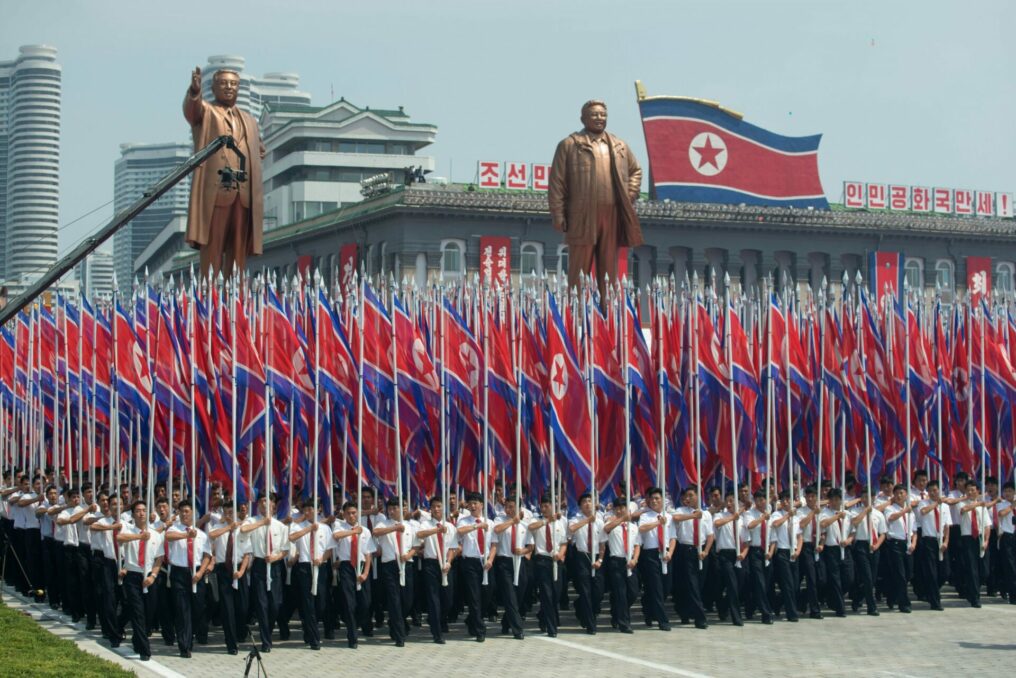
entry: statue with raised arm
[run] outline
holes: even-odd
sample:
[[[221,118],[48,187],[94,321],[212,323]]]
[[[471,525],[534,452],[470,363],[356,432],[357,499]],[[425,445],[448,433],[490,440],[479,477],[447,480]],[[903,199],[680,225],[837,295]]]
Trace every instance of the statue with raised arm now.
[[[553,226],[563,232],[568,249],[568,282],[570,287],[578,286],[580,274],[590,274],[594,264],[601,298],[604,292],[604,276],[617,280],[618,247],[636,247],[643,243],[642,231],[633,205],[640,192],[642,172],[629,146],[622,140],[606,132],[607,110],[604,102],[592,99],[583,105],[580,118],[584,129],[570,135],[558,144],[550,173],[548,200]]]
[[[250,114],[236,107],[240,78],[236,71],[218,70],[212,79],[213,102],[206,102],[201,95],[201,68],[195,68],[183,105],[184,116],[191,128],[195,152],[202,149],[219,136],[230,135],[246,158],[246,176],[244,181],[234,181],[227,170],[239,171],[239,157],[234,150],[224,147],[196,169],[192,175],[186,242],[200,251],[200,275],[217,275],[220,271],[228,277],[236,270],[242,274],[248,255],[262,254],[263,226],[263,194],[261,161],[265,154],[256,121]]]

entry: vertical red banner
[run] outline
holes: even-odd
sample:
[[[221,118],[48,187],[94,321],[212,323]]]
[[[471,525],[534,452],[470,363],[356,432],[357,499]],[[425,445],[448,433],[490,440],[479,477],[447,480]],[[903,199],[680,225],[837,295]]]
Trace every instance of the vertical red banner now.
[[[481,279],[485,282],[491,282],[503,285],[509,285],[511,268],[510,262],[511,242],[509,237],[489,236],[482,236],[480,240],[480,263]]]
[[[991,257],[966,257],[967,279],[967,288],[968,294],[972,303],[978,303],[982,297],[990,295],[991,289]]]
[[[903,254],[899,252],[870,252],[869,257],[869,279],[873,298],[880,301],[884,295],[890,294],[899,300],[903,285]]]
[[[346,290],[348,285],[350,285],[357,266],[358,245],[355,243],[346,243],[340,248],[339,263],[339,277],[340,289]]]

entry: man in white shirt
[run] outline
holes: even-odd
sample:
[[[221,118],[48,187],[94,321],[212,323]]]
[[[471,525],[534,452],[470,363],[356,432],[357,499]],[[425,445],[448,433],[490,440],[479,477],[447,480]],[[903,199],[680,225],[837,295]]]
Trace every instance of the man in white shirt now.
[[[998,524],[999,582],[1001,592],[1007,596],[1010,605],[1016,605],[1016,538],[1014,534],[1013,509],[1016,496],[1016,486],[1010,481],[1004,485],[1002,491],[1002,500],[997,506]]]
[[[852,611],[857,612],[862,601],[866,604],[868,616],[879,616],[875,596],[875,580],[879,571],[879,561],[887,530],[885,515],[870,504],[867,488],[859,487],[857,493],[857,500],[851,511],[852,515],[851,522],[853,537],[852,543],[855,571],[855,586],[852,598]]]
[[[122,595],[118,585],[120,567],[119,558],[119,545],[115,537],[123,526],[119,519],[120,511],[120,499],[116,496],[110,496],[107,501],[103,517],[91,524],[88,529],[98,534],[102,555],[99,567],[100,586],[98,593],[98,611],[101,624],[112,648],[118,647],[123,638],[124,632],[122,621],[117,614],[117,605]]]
[[[926,482],[925,489],[928,497],[920,501],[916,509],[920,534],[917,551],[915,555],[922,585],[922,590],[932,610],[942,611],[940,590],[945,556],[949,547],[951,513],[944,504],[938,481],[933,480]]]
[[[797,600],[800,578],[797,561],[803,546],[803,533],[796,514],[796,510],[791,501],[789,490],[783,490],[778,493],[779,509],[772,514],[768,528],[770,543],[770,559],[774,561],[775,579],[779,586],[781,597],[779,601],[786,612],[786,621],[791,622],[798,622]]]
[[[60,572],[62,579],[65,609],[71,616],[76,624],[84,614],[83,598],[85,587],[90,586],[90,582],[81,580],[77,562],[79,551],[77,525],[87,514],[87,507],[80,507],[80,492],[75,488],[69,488],[64,492],[66,504],[60,512],[53,520],[55,543],[62,544],[63,552],[62,565]]]
[[[602,518],[597,515],[591,494],[585,493],[579,497],[580,514],[571,520],[568,525],[568,531],[575,549],[571,578],[576,591],[575,612],[580,624],[588,635],[596,635],[596,610],[600,608],[603,592],[603,578],[602,567],[606,544]]]
[[[950,528],[950,547],[948,552],[949,564],[949,580],[956,588],[957,592],[963,595],[962,589],[965,583],[965,579],[961,574],[962,570],[963,548],[960,531],[960,523],[959,502],[966,500],[966,491],[965,487],[969,477],[966,472],[960,471],[954,475],[950,490],[945,496],[942,502],[949,506],[951,523]]]
[[[812,484],[804,489],[804,505],[798,509],[795,518],[799,522],[802,534],[802,543],[801,556],[796,562],[805,583],[810,619],[822,619],[820,603],[820,591],[824,586],[823,570],[820,566],[822,531],[819,522],[820,509],[816,489]]]
[[[150,528],[159,535],[158,544],[158,554],[161,558],[160,567],[156,575],[154,584],[149,588],[150,594],[154,596],[160,632],[166,646],[171,647],[176,644],[175,635],[175,625],[173,613],[174,603],[169,577],[169,543],[164,537],[166,530],[173,521],[172,511],[169,499],[164,496],[157,499],[155,503],[155,510],[156,518],[150,523]]]
[[[422,562],[421,579],[415,583],[421,588],[428,609],[428,623],[433,641],[437,644],[445,644],[443,635],[447,630],[446,616],[451,608],[452,600],[452,591],[447,577],[455,557],[457,544],[457,530],[454,523],[445,520],[443,503],[439,495],[430,498],[429,515],[421,523],[417,536],[421,543],[420,547]]]
[[[637,525],[631,521],[627,502],[620,499],[613,504],[613,514],[604,526],[609,556],[608,561],[608,576],[611,593],[611,622],[613,627],[626,634],[633,633],[630,618],[630,607],[638,593],[638,582],[633,573],[638,564],[641,547]]]
[[[641,548],[639,559],[639,570],[645,589],[643,600],[643,606],[647,621],[656,621],[661,631],[669,631],[671,627],[665,608],[664,601],[669,588],[669,574],[664,571],[668,566],[673,550],[673,538],[671,534],[669,514],[664,511],[662,489],[651,486],[646,493],[647,508],[640,514],[638,521]]]
[[[888,526],[888,537],[887,566],[888,580],[887,601],[890,606],[897,605],[901,613],[911,613],[911,605],[908,592],[907,565],[907,558],[911,556],[916,545],[916,521],[908,496],[906,486],[898,483],[893,489],[893,501],[885,510]]]
[[[38,592],[44,589],[45,582],[42,573],[41,534],[39,518],[35,512],[38,505],[44,500],[43,489],[43,482],[41,476],[37,476],[33,481],[29,489],[20,496],[18,503],[21,515],[21,529],[23,536],[23,551],[21,563],[27,577],[25,595],[38,596]]]
[[[540,605],[538,616],[541,629],[550,637],[556,637],[560,623],[558,610],[563,569],[567,547],[567,529],[557,515],[550,496],[543,496],[540,507],[541,517],[530,522],[529,529],[534,539],[534,572]]]
[[[962,545],[960,565],[960,579],[964,582],[961,593],[974,608],[981,608],[980,595],[982,569],[986,543],[990,539],[991,527],[989,508],[994,506],[993,502],[986,501],[979,496],[979,489],[974,481],[970,480],[965,485],[966,498],[958,504],[960,516],[960,538]]]
[[[248,517],[240,528],[242,533],[249,537],[252,557],[251,571],[251,598],[258,624],[262,652],[272,652],[272,632],[282,605],[285,570],[284,559],[288,552],[288,531],[285,525],[275,518],[277,510],[277,495],[271,492],[271,497],[262,497],[259,503],[259,517]]]
[[[161,535],[149,527],[147,507],[143,501],[135,501],[132,507],[132,524],[125,525],[116,537],[123,552],[124,577],[123,582],[125,605],[132,627],[132,645],[142,661],[149,661],[151,654],[148,635],[155,618],[155,606],[156,592],[151,590],[161,567]]]
[[[214,572],[218,588],[222,625],[227,654],[234,655],[238,654],[240,615],[238,595],[239,583],[247,570],[250,560],[249,548],[245,548],[240,539],[239,523],[234,520],[232,498],[226,497],[223,502],[220,518],[212,518],[206,525],[214,561]]]
[[[314,588],[313,572],[324,562],[327,556],[326,549],[328,544],[323,537],[327,533],[330,538],[330,530],[324,525],[319,523],[314,500],[306,499],[300,504],[302,512],[301,520],[290,525],[288,540],[296,549],[296,563],[293,568],[292,577],[299,608],[304,642],[314,651],[320,650],[320,639]],[[324,585],[319,580],[318,585]]]
[[[676,547],[677,556],[674,565],[674,584],[679,594],[676,604],[683,624],[693,618],[697,629],[707,629],[702,588],[704,572],[703,568],[714,543],[712,512],[702,510],[695,487],[687,487],[681,494],[681,505],[671,516],[671,535]]]
[[[718,572],[720,577],[720,596],[725,593],[725,597],[720,599],[720,611],[725,608],[734,626],[743,626],[743,620],[741,616],[741,593],[744,569],[741,565],[748,556],[750,538],[745,527],[744,516],[746,509],[732,493],[725,498],[726,505],[723,511],[713,515],[713,529],[715,533],[715,544],[717,551]]]
[[[171,571],[170,577],[174,598],[175,633],[181,658],[190,658],[195,636],[200,644],[207,644],[208,622],[205,614],[206,576],[212,569],[213,562],[209,540],[205,532],[195,528],[191,503],[181,502],[178,506],[179,521],[166,530],[165,537],[170,543],[169,547]]]
[[[469,515],[459,518],[457,522],[457,537],[461,552],[460,557],[456,559],[460,564],[461,584],[468,609],[468,615],[465,622],[468,633],[476,638],[476,642],[485,642],[486,628],[483,612],[492,594],[490,582],[484,585],[484,573],[491,569],[497,553],[497,545],[492,543],[494,535],[492,525],[483,515],[484,505],[482,494],[472,493],[467,496]]]
[[[361,627],[365,635],[373,634],[373,617],[371,613],[371,584],[370,571],[376,546],[369,530],[360,524],[356,501],[347,501],[343,506],[344,519],[334,525],[333,536],[335,555],[339,563],[338,575],[339,611],[347,630],[347,646],[355,650],[358,645],[357,626]]]
[[[55,485],[48,485],[45,490],[45,499],[36,510],[40,518],[40,524],[42,540],[42,546],[41,550],[47,601],[52,610],[60,608],[62,582],[59,574],[64,564],[64,553],[62,547],[55,538],[55,517],[62,509],[60,502],[60,495]]]
[[[402,508],[397,499],[389,499],[386,504],[387,517],[378,517],[374,525],[373,535],[380,548],[381,554],[381,580],[385,593],[390,635],[397,647],[403,647],[408,633],[406,622],[406,613],[410,610],[413,599],[412,578],[415,572],[407,565],[415,555],[414,544],[416,538],[411,524],[403,519]]]
[[[752,494],[753,506],[745,513],[743,517],[749,545],[747,557],[749,585],[744,592],[746,617],[752,619],[756,609],[760,614],[762,623],[768,625],[773,624],[773,614],[768,595],[772,585],[772,575],[773,569],[770,565],[769,554],[769,508],[764,488],[760,488]]]
[[[846,617],[844,593],[852,588],[853,580],[852,557],[849,551],[851,543],[851,520],[843,505],[842,489],[833,487],[828,491],[828,505],[819,514],[819,529],[822,530],[821,542],[821,558],[825,571],[829,606],[837,617]]]

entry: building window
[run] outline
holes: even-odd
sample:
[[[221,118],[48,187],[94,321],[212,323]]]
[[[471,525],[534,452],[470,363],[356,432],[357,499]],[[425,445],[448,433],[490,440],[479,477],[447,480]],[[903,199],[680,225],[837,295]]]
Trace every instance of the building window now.
[[[441,244],[441,271],[445,278],[455,278],[463,276],[465,272],[465,245],[464,241],[458,240],[443,240]]]
[[[923,267],[923,260],[919,258],[907,258],[905,264],[905,279],[910,290],[922,290],[924,286]]]
[[[1006,294],[1011,294],[1014,290],[1014,277],[1016,277],[1016,266],[1011,262],[1001,262],[997,264],[995,274],[995,289]]]
[[[557,254],[557,271],[558,275],[565,276],[568,274],[569,264],[569,257],[568,246],[564,244],[558,245]]]
[[[955,281],[955,272],[954,263],[948,259],[940,259],[935,263],[936,281],[936,286],[940,291],[942,302],[948,306],[952,304],[954,299]]]
[[[629,258],[629,264],[628,279],[634,287],[638,287],[641,281],[640,261],[641,257],[632,251]]]
[[[542,243],[530,242],[525,242],[521,244],[520,257],[520,275],[524,277],[534,275],[538,276],[543,273],[543,247]]]
[[[292,215],[292,221],[296,222],[315,217],[338,208],[338,203],[329,201],[294,201],[291,203]]]

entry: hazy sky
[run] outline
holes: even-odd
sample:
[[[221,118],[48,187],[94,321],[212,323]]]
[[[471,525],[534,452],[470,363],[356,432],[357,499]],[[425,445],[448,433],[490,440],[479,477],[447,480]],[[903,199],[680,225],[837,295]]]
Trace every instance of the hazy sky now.
[[[12,58],[21,44],[44,43],[58,47],[63,71],[63,100],[61,224],[65,225],[113,197],[113,167],[121,141],[152,142],[190,139],[180,107],[191,69],[213,54],[242,54],[250,72],[295,71],[317,106],[343,96],[357,105],[391,109],[402,104],[415,121],[437,124],[436,174],[470,181],[478,159],[549,161],[558,140],[577,127],[580,103],[595,96],[609,102],[609,129],[630,142],[644,167],[647,157],[632,82],[641,78],[650,93],[710,98],[741,112],[753,123],[786,135],[824,134],[818,158],[826,196],[839,202],[842,180],[849,179],[1016,191],[1014,118],[1016,46],[1012,38],[1015,2],[819,0],[773,2],[687,1],[416,0],[196,2],[0,0],[0,58]],[[111,215],[110,207],[61,230],[61,249],[68,247]]]

